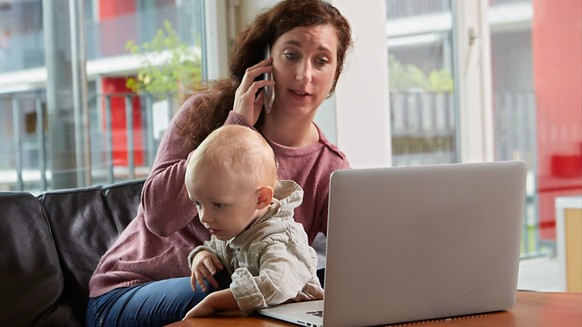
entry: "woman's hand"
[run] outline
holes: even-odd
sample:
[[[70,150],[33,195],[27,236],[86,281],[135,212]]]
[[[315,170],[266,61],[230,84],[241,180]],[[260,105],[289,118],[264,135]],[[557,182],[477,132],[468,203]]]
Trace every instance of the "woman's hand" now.
[[[207,290],[206,285],[204,282],[205,278],[215,289],[219,287],[218,283],[213,277],[219,270],[223,270],[224,268],[218,257],[210,252],[206,251],[201,251],[196,254],[192,260],[191,286],[193,290],[196,290],[196,281],[200,286],[203,292]]]
[[[268,58],[263,60],[255,65],[248,68],[247,69],[240,84],[235,93],[235,98],[233,107],[233,111],[243,116],[251,126],[254,126],[258,119],[264,103],[264,93],[260,92],[256,97],[257,92],[266,85],[274,87],[275,81],[262,80],[256,81],[254,80],[261,75],[272,71],[272,58]]]
[[[193,309],[190,309],[182,320],[189,318],[201,317],[214,315],[215,311],[213,307],[203,300],[192,308]]]
[[[240,310],[232,292],[230,289],[225,289],[211,293],[191,309],[188,312],[183,319],[208,316],[220,313],[228,312],[233,315],[242,313]]]

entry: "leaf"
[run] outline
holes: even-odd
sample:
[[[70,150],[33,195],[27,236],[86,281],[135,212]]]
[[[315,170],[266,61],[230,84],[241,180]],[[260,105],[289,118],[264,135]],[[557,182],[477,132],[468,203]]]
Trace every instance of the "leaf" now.
[[[126,86],[135,93],[149,93],[158,99],[166,97],[170,94],[177,96],[184,92],[194,90],[201,82],[202,73],[199,36],[195,47],[180,41],[179,36],[174,30],[170,22],[166,20],[163,24],[163,29],[159,29],[151,40],[138,45],[132,40],[128,41],[125,46],[129,53],[138,56],[142,66],[139,70],[136,77],[129,77],[126,82]]]

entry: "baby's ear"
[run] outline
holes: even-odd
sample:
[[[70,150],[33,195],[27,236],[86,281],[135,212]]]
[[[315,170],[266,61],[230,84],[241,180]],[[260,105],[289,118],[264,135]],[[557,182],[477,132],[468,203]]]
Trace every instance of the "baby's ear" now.
[[[262,209],[266,207],[271,203],[273,196],[274,192],[272,187],[268,186],[261,186],[257,191],[257,208],[258,210]]]

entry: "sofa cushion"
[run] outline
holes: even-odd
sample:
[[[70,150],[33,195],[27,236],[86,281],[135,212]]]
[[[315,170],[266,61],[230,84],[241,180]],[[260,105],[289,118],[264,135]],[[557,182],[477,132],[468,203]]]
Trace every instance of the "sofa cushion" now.
[[[42,203],[53,232],[56,246],[60,259],[65,282],[63,298],[73,307],[75,315],[80,321],[84,321],[88,299],[88,282],[101,256],[113,243],[121,232],[135,216],[139,204],[143,180],[113,184],[109,186],[100,186],[77,189],[52,191],[46,192],[39,197]]]
[[[62,302],[60,298],[64,288],[63,278],[57,254],[49,226],[45,217],[38,199],[29,193],[21,192],[7,193],[0,193],[0,238],[2,246],[0,258],[0,319],[2,325],[13,326],[79,326],[78,322],[75,318],[71,309],[67,304]]]

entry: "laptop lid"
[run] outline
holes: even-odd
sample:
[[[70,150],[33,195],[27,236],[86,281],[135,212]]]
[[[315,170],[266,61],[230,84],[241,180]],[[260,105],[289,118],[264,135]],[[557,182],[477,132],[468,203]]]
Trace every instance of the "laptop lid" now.
[[[259,310],[261,314],[306,326],[359,326],[388,324],[451,317],[509,309],[515,304],[519,263],[522,217],[525,194],[526,164],[520,161],[512,161],[392,168],[357,169],[337,171],[331,176],[327,241],[327,254],[324,301],[315,301],[286,304]],[[323,307],[323,319],[314,314]]]
[[[327,326],[354,326],[387,324],[473,314],[508,309],[515,304],[519,263],[522,217],[525,196],[526,166],[522,161],[453,164],[394,168],[357,169],[337,171],[331,175],[323,322]]]

